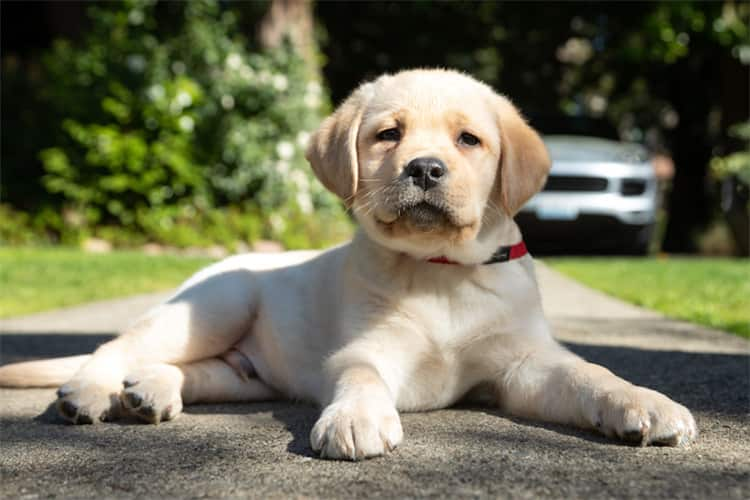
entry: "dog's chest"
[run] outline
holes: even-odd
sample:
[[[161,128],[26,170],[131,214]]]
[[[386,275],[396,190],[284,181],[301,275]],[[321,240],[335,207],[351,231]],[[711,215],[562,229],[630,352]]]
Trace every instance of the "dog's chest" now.
[[[422,332],[438,345],[448,348],[453,345],[461,343],[468,338],[474,337],[483,332],[498,331],[507,320],[511,312],[511,307],[506,301],[496,300],[468,287],[425,297],[408,297],[403,300],[402,309],[415,324],[416,328]]]
[[[529,295],[536,292],[527,274],[521,266],[509,264],[497,266],[487,266],[470,273],[434,266],[430,273],[417,274],[411,283],[398,291],[398,305],[396,314],[401,314],[414,323],[416,327],[438,345],[448,349],[485,336],[502,334],[514,330],[517,323],[523,320]]]

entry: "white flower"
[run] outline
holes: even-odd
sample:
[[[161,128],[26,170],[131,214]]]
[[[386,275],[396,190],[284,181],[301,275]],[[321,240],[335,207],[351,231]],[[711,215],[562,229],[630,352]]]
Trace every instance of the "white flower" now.
[[[129,12],[128,16],[128,20],[130,24],[135,25],[139,25],[143,23],[144,19],[144,13],[140,10],[134,9]]]
[[[283,177],[287,175],[288,174],[290,169],[290,165],[288,161],[280,160],[275,163],[275,166],[278,174]]]
[[[590,41],[584,38],[572,37],[565,42],[565,44],[559,47],[556,52],[557,57],[561,62],[578,65],[581,65],[590,59],[593,54],[593,49]]]
[[[310,133],[306,131],[301,131],[297,134],[296,141],[297,143],[300,148],[305,148],[309,142],[310,137]]]
[[[587,103],[590,110],[596,114],[601,114],[606,110],[608,103],[607,98],[599,94],[592,94],[588,99]]]
[[[296,198],[297,204],[303,213],[308,214],[312,213],[313,209],[312,198],[308,193],[304,192],[297,192]]]
[[[132,72],[139,73],[143,72],[146,66],[146,61],[143,55],[137,54],[132,54],[126,57],[126,63],[128,67]]]
[[[244,80],[248,82],[250,82],[252,79],[254,75],[253,69],[246,65],[243,65],[239,70],[239,76]]]
[[[306,90],[307,93],[312,94],[318,95],[321,93],[322,89],[320,84],[316,81],[311,81],[307,83]]]
[[[175,98],[175,103],[182,108],[189,107],[192,103],[192,97],[188,93],[184,91],[179,91]]]
[[[320,98],[318,95],[314,94],[309,94],[309,93],[305,95],[304,100],[304,104],[310,109],[315,109],[319,107],[320,103]]]
[[[226,110],[230,110],[234,107],[235,103],[233,96],[229,95],[223,95],[221,98],[221,103],[222,107]]]
[[[238,70],[242,65],[242,59],[240,55],[236,53],[232,53],[227,56],[226,61],[226,66],[233,70]]]
[[[152,86],[147,90],[147,94],[149,98],[153,101],[155,101],[163,99],[165,95],[165,88],[161,85],[157,84]]]
[[[295,170],[289,174],[289,178],[292,183],[300,190],[306,191],[309,186],[309,180],[307,176],[303,172],[299,170]]]
[[[285,75],[279,74],[275,74],[272,79],[272,85],[276,90],[281,92],[285,91],[288,87],[288,80]]]
[[[179,128],[187,132],[191,132],[194,127],[194,121],[192,117],[188,116],[181,116],[178,121]]]
[[[319,107],[321,103],[321,97],[322,89],[319,83],[315,81],[309,81],[306,86],[305,94],[303,99],[304,103],[307,107],[311,109],[315,109]]]
[[[293,157],[295,148],[291,142],[285,141],[280,141],[276,146],[276,152],[279,158],[284,160],[288,160]]]
[[[269,222],[273,230],[277,233],[281,233],[284,229],[286,225],[283,219],[280,215],[275,213],[269,217]]]

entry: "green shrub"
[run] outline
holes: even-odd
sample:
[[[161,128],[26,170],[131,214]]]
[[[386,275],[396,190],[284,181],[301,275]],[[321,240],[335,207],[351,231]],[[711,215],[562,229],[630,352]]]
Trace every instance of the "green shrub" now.
[[[261,237],[279,239],[291,246],[305,246],[328,238],[317,233],[329,226],[345,231],[349,223],[339,203],[314,178],[303,156],[305,142],[329,105],[319,82],[310,80],[304,64],[288,43],[278,50],[264,52],[247,49],[250,43],[239,34],[237,14],[209,0],[157,4],[146,0],[130,0],[122,3],[95,5],[89,9],[92,27],[79,45],[59,39],[42,62],[46,73],[45,99],[58,107],[60,135],[56,145],[41,151],[45,188],[62,200],[57,220],[47,220],[44,225],[69,241],[94,233],[114,240],[119,229],[122,235],[144,234],[147,239],[178,245],[225,243]],[[270,221],[293,217],[295,222],[281,226]],[[299,224],[297,220],[316,219],[321,224]]]
[[[0,244],[5,245],[25,245],[36,244],[40,242],[40,237],[32,228],[29,214],[14,210],[6,204],[0,204]]]
[[[722,157],[714,157],[711,161],[711,171],[713,176],[718,179],[722,179],[733,176],[746,185],[750,187],[750,121],[733,125],[729,130],[729,136],[737,139],[743,143],[743,149]]]

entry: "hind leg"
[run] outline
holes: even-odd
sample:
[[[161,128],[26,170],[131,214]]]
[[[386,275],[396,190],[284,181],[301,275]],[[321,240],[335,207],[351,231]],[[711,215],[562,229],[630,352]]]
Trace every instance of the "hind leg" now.
[[[123,383],[124,389],[121,394],[122,404],[129,412],[146,422],[156,424],[160,422],[173,419],[181,412],[183,404],[200,403],[209,403],[240,402],[276,399],[278,394],[257,378],[242,377],[222,359],[213,358],[183,365],[155,364],[139,368],[127,375]]]
[[[141,367],[165,363],[172,364],[187,363],[216,356],[227,350],[250,330],[256,299],[256,281],[252,273],[244,269],[228,269],[220,263],[203,271],[189,281],[172,299],[156,307],[138,320],[119,337],[101,346],[71,379],[59,389],[57,407],[60,414],[74,424],[85,424],[115,419],[121,414],[120,394],[125,376]]]

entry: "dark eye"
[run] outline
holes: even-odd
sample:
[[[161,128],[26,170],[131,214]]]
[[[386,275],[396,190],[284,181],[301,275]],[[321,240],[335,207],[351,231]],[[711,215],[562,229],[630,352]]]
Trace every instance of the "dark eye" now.
[[[479,138],[474,135],[467,132],[463,132],[459,137],[458,142],[460,144],[468,146],[477,146],[480,142]]]
[[[401,138],[401,133],[398,128],[392,128],[381,131],[376,136],[379,141],[399,141]]]

